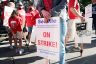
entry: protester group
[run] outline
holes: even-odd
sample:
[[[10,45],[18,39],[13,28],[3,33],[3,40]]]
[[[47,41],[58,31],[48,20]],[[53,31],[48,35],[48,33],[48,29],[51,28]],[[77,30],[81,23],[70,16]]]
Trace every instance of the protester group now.
[[[80,5],[78,1],[79,0],[68,0],[70,1],[64,0],[38,0],[37,5],[35,5],[33,1],[29,0],[28,1],[24,1],[20,2],[22,1],[17,2],[13,1],[9,1],[5,0],[7,1],[1,1],[0,6],[0,27],[3,27],[4,22],[3,21],[5,18],[4,14],[4,10],[5,6],[12,8],[14,8],[14,9],[9,19],[8,20],[8,26],[5,26],[7,33],[8,31],[8,36],[9,40],[10,48],[11,49],[15,48],[16,49],[16,53],[22,54],[24,51],[22,43],[22,39],[23,37],[25,41],[29,43],[31,43],[31,40],[30,40],[32,32],[33,26],[36,26],[36,19],[39,18],[43,17],[45,21],[45,23],[48,23],[48,20],[52,17],[58,17],[56,16],[60,17],[60,26],[61,24],[60,29],[61,29],[60,32],[61,34],[60,39],[61,37],[60,44],[60,62],[58,63],[63,64],[65,63],[65,56],[67,49],[66,47],[67,43],[74,40],[74,45],[73,49],[76,50],[80,50],[81,56],[82,56],[83,50],[83,46],[82,42],[80,47],[79,47],[77,42],[75,42],[76,37],[75,34],[77,33],[76,30],[76,23],[84,23],[85,20],[84,15],[84,11],[82,14],[80,11]],[[93,21],[94,29],[96,25],[95,20],[96,12],[96,8],[94,8],[94,19]],[[24,37],[24,33],[26,32],[28,33],[26,37]],[[94,2],[96,1],[92,0],[93,3],[96,3]],[[95,6],[95,4],[92,5]],[[14,45],[12,44],[14,43]],[[13,41],[14,39],[14,42]]]

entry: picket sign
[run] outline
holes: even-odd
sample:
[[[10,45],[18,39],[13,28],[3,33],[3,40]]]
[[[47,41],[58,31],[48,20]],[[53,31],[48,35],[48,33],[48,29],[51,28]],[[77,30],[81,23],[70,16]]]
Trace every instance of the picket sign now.
[[[86,19],[87,27],[86,25],[86,30],[85,30],[81,32],[83,34],[79,34],[79,33],[75,35],[76,37],[75,42],[78,43],[91,43],[92,31],[92,18],[88,18]]]
[[[44,18],[40,18],[36,20],[36,37],[37,51],[37,55],[41,57],[43,57],[47,59],[52,60],[59,61],[59,50],[60,46],[59,48],[60,44],[59,41],[60,43],[60,18],[58,17],[54,17],[52,18],[47,22],[49,23],[45,23],[44,20]]]
[[[93,21],[91,17],[92,17],[92,4],[90,4],[86,6],[85,9],[85,22],[87,23],[86,30],[82,32],[83,35],[78,34],[80,35],[76,34],[75,36],[76,36],[75,42],[78,43],[91,43],[92,31],[92,21]]]
[[[4,26],[8,26],[8,20],[11,15],[12,11],[13,13],[14,8],[6,6],[4,8],[4,19],[3,24]]]

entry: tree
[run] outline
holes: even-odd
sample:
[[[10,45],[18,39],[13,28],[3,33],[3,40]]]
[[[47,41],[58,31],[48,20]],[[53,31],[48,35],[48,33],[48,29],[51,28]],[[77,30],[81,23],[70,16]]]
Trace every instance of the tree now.
[[[79,0],[80,4],[81,11],[84,12],[85,12],[85,7],[92,2],[90,1],[92,0]]]

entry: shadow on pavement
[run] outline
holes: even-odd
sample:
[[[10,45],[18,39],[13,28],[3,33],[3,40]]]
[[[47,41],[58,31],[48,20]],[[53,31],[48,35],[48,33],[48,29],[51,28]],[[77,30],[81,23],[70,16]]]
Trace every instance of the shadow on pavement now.
[[[29,48],[25,47],[26,46],[23,47],[25,51],[22,55],[17,54],[15,51],[15,49],[11,49],[13,50],[9,49],[9,47],[1,47],[0,50],[0,58],[6,58],[4,60],[0,60],[0,64],[21,64],[25,64],[32,63],[38,60],[43,59],[42,57],[36,56],[29,56],[31,57],[27,56],[25,56],[23,55],[27,55],[30,54],[35,53],[37,48],[36,49],[36,45],[33,45],[29,46]],[[15,59],[14,58],[14,57],[18,57],[16,56],[24,56],[23,58]],[[16,63],[13,63],[13,60],[9,58],[13,58],[14,59],[14,62]]]
[[[84,44],[84,49],[96,47],[96,39],[90,41],[92,42],[88,44]]]
[[[73,59],[75,58],[69,59],[71,60],[66,62],[69,64],[96,64],[96,54],[94,55],[89,56],[85,57],[82,57],[78,59]]]
[[[96,47],[96,39],[95,39],[90,42],[92,43],[84,43],[83,45],[84,49],[92,48]],[[74,51],[72,50],[74,46],[74,43],[71,43],[66,46],[70,46],[68,47],[67,48],[66,52],[69,53],[80,52],[78,51]],[[95,38],[96,38],[96,37],[95,36]],[[80,44],[79,45],[80,47]]]
[[[21,55],[17,53],[16,53],[15,49],[12,49],[12,50],[8,47],[4,47],[0,48],[0,58],[6,57],[17,56],[21,56],[29,54],[36,52],[36,48],[37,49],[35,45],[32,45],[28,48],[24,46],[23,49],[24,49],[24,53]]]
[[[32,63],[38,60],[43,59],[43,58],[36,56],[32,56],[34,57],[24,58],[20,59],[16,59],[15,62],[18,64],[25,64]]]
[[[33,56],[33,57],[24,58],[18,59],[14,59],[14,63],[13,62],[13,61],[9,59],[1,60],[0,63],[1,64],[27,64],[35,62],[35,61],[43,59],[43,58],[37,56]]]

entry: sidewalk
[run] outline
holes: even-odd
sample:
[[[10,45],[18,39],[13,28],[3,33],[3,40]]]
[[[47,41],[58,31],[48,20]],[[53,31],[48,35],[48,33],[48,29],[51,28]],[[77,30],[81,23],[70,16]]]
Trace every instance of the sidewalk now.
[[[45,59],[41,57],[37,56],[36,51],[36,46],[32,44],[30,47],[29,51],[28,48],[24,46],[25,51],[24,54],[20,55],[19,55],[15,53],[15,49],[11,50],[10,51],[9,46],[8,41],[3,40],[5,41],[0,42],[1,43],[0,46],[0,64],[45,64],[44,61],[45,63]],[[70,52],[66,53],[66,60],[67,64],[96,64],[96,38],[93,34],[92,43],[90,44],[84,44],[84,52],[82,57],[80,57],[80,52]],[[68,45],[69,49],[74,45],[70,43],[70,45]],[[51,64],[57,64],[53,62],[55,61],[51,61]],[[23,44],[24,45],[25,45],[24,41]]]
[[[96,36],[94,35],[92,35],[92,43],[90,44],[84,44],[84,50],[83,55],[84,56],[80,57],[80,52],[75,52],[67,53],[66,56],[66,62],[69,64],[96,64]],[[87,39],[86,38],[86,40],[87,40]]]

